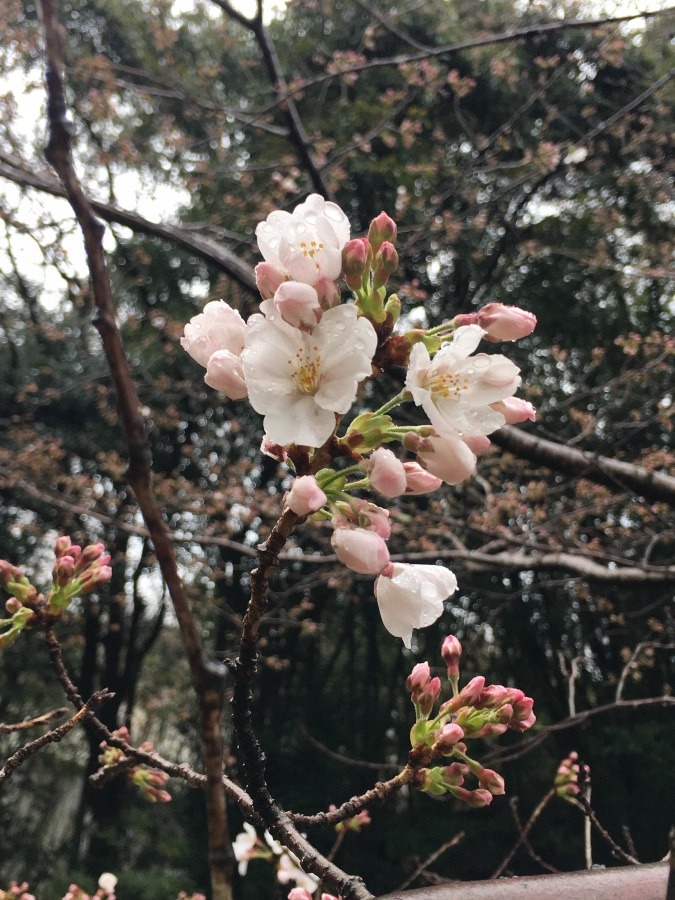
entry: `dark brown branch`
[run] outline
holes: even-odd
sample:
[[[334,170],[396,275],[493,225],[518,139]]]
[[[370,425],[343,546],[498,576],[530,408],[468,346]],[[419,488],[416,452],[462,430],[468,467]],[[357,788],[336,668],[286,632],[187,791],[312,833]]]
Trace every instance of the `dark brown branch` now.
[[[413,767],[407,766],[393,778],[385,782],[379,782],[363,794],[351,798],[336,809],[311,815],[291,814],[291,818],[298,828],[306,828],[314,826],[325,827],[334,826],[359,813],[365,806],[374,802],[380,802],[386,799],[410,781],[414,773]]]
[[[543,868],[552,873],[557,873],[560,871],[545,861],[534,849],[531,844],[526,834],[523,839],[522,844],[529,856]],[[509,807],[517,829],[520,835],[523,831],[523,826],[518,811],[518,797],[514,796],[509,799]]]
[[[102,243],[104,227],[94,214],[76,174],[71,150],[71,128],[67,115],[64,81],[65,30],[59,20],[56,0],[41,0],[39,5],[45,48],[45,71],[49,140],[45,155],[57,173],[82,231],[96,309],[95,325],[99,333],[117,393],[118,409],[128,444],[128,482],[136,497],[152,540],[161,571],[169,591],[185,648],[200,710],[202,757],[207,779],[207,807],[210,863],[214,900],[231,900],[230,876],[233,860],[229,838],[223,782],[221,721],[222,715],[222,673],[216,672],[205,659],[197,627],[180,578],[172,545],[153,491],[149,447],[144,421],[139,411],[141,406],[116,322],[114,302]]]
[[[512,426],[506,426],[490,435],[490,439],[501,448],[530,461],[570,475],[581,476],[616,491],[632,491],[652,502],[663,502],[675,506],[675,477],[658,472],[650,472],[642,467],[571,447],[526,433]]]
[[[290,139],[296,151],[299,164],[304,166],[316,191],[329,200],[334,199],[330,190],[313,156],[311,142],[306,132],[295,103],[289,90],[276,49],[260,13],[250,20],[233,8],[227,0],[212,0],[220,9],[252,33],[257,43],[263,58],[268,77],[288,126]]]
[[[223,272],[252,294],[258,295],[252,268],[233,253],[210,239],[199,235],[180,226],[152,222],[135,213],[120,208],[114,205],[91,199],[89,203],[93,211],[107,222],[113,222],[128,228],[135,232],[167,241],[193,254]],[[30,171],[26,164],[16,157],[0,152],[0,175],[17,184],[33,188],[57,197],[66,197],[66,192],[63,186],[53,179]]]
[[[251,591],[248,606],[243,620],[239,655],[234,664],[234,684],[232,704],[233,715],[232,719],[239,748],[243,760],[247,791],[266,828],[297,857],[303,869],[313,872],[346,900],[370,900],[372,896],[358,877],[348,875],[314,849],[297,829],[291,816],[280,808],[270,793],[265,780],[265,758],[254,732],[252,721],[252,684],[257,668],[257,641],[261,619],[268,605],[267,593],[269,580],[278,563],[279,554],[295,525],[303,520],[287,508],[273,528],[266,542],[257,548],[258,565],[251,574]]]
[[[72,730],[92,713],[95,708],[114,696],[109,690],[100,690],[93,694],[88,701],[81,706],[71,718],[59,726],[23,746],[9,757],[0,771],[0,784],[6,780],[11,774],[16,769],[28,759],[49,744],[59,742]]]

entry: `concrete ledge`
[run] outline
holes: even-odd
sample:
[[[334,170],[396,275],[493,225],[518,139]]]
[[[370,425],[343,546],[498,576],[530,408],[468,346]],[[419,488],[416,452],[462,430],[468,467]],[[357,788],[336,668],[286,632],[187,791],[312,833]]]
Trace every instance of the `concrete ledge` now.
[[[379,900],[485,900],[520,900],[525,897],[534,900],[625,900],[666,900],[669,870],[667,862],[647,865],[592,869],[587,871],[549,875],[503,878],[492,881],[470,882],[457,882],[390,894]]]

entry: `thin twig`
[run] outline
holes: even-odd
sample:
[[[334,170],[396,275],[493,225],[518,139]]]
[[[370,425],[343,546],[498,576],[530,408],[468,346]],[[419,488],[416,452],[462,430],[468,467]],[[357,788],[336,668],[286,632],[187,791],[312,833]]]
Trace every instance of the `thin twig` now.
[[[545,861],[534,849],[527,836],[523,837],[523,845],[529,856],[543,868],[552,873],[557,873],[560,871]],[[518,797],[514,796],[509,799],[509,805],[511,813],[519,833],[521,835],[523,831],[523,827],[518,810]]]
[[[9,757],[0,771],[0,783],[4,782],[11,774],[15,770],[29,758],[47,745],[60,742],[65,736],[92,713],[93,709],[115,696],[109,690],[105,689],[96,692],[77,710],[73,716],[64,723],[23,746]]]
[[[402,891],[408,887],[433,864],[448,850],[460,843],[465,838],[465,832],[461,831],[438,848],[423,861],[417,868],[396,890]]]
[[[13,733],[29,729],[46,723],[59,716],[65,715],[68,711],[68,707],[62,707],[36,717],[16,723],[10,724],[0,723],[0,734],[6,734]]]
[[[622,849],[613,839],[599,821],[586,796],[581,792],[575,799],[575,805],[579,806],[595,828],[608,845],[615,856],[632,865],[641,865],[640,861],[633,856]]]
[[[556,788],[551,788],[540,801],[533,811],[524,827],[522,827],[517,841],[495,871],[489,878],[495,879],[501,876],[506,869],[520,847],[525,841],[534,824],[548,804],[556,795]]]

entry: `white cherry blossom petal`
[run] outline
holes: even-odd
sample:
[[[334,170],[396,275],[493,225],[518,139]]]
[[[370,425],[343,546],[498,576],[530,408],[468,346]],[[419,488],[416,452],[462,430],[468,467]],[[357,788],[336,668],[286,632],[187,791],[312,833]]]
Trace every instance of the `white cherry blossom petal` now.
[[[457,582],[455,576],[449,569],[441,566],[393,563],[391,576],[380,575],[375,584],[375,592],[384,627],[394,636],[402,638],[405,646],[410,649],[413,629],[428,627],[442,615],[444,608],[444,601],[457,590]]]

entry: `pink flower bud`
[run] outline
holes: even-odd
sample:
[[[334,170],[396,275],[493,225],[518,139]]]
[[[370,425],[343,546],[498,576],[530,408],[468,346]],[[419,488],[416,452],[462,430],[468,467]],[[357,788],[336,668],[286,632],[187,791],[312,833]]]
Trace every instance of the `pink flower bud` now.
[[[373,277],[373,287],[378,288],[386,284],[388,279],[398,266],[399,262],[398,254],[393,245],[389,242],[384,242],[381,247],[375,258]]]
[[[456,787],[451,791],[454,795],[468,806],[472,808],[481,808],[489,805],[492,801],[492,795],[488,790],[484,789],[468,790],[461,787]]]
[[[448,674],[448,679],[456,679],[459,675],[459,662],[462,652],[462,646],[458,639],[453,635],[448,635],[443,642],[441,649],[441,654],[447,666]]]
[[[12,616],[16,613],[23,608],[23,603],[15,597],[9,597],[5,604],[5,608],[8,614]]]
[[[429,682],[424,689],[420,692],[417,703],[423,716],[428,716],[431,712],[435,703],[439,696],[441,691],[441,683],[440,678],[434,677]]]
[[[338,303],[340,299],[340,293],[338,287],[334,281],[325,277],[318,280],[314,287],[317,293],[318,299],[322,310],[330,309]]]
[[[349,503],[336,503],[339,511],[333,518],[333,525],[335,529],[355,526],[372,531],[387,540],[391,533],[391,526],[389,522],[389,511],[370,502],[357,498],[352,498]]]
[[[255,275],[256,283],[263,300],[272,298],[281,284],[286,280],[286,276],[270,263],[262,262],[255,267]]]
[[[502,685],[488,685],[481,693],[476,705],[482,708],[492,708],[496,709],[506,702],[510,695],[509,689]]]
[[[406,488],[405,492],[406,496],[427,494],[436,490],[443,484],[442,480],[421,467],[417,462],[404,462],[403,466],[406,476]]]
[[[376,217],[371,222],[368,233],[368,239],[373,249],[374,254],[378,251],[384,242],[395,242],[397,234],[397,225],[389,215],[383,211]]]
[[[532,333],[537,323],[536,315],[517,307],[506,306],[500,303],[489,303],[478,312],[478,323],[486,332],[486,339],[491,342],[514,341],[527,336]]]
[[[391,450],[380,447],[373,452],[370,457],[361,464],[368,474],[372,487],[385,497],[392,498],[405,494],[407,484],[407,478],[403,463],[399,460]]]
[[[536,421],[536,411],[530,403],[520,398],[514,397],[509,397],[492,404],[490,404],[491,408],[503,415],[508,425],[519,424],[526,421]]]
[[[355,529],[339,528],[333,532],[331,543],[338,557],[343,564],[352,570],[361,574],[378,575],[389,562],[389,552],[384,539],[374,532],[359,528]]]
[[[465,441],[458,436],[446,435],[423,438],[417,451],[418,461],[424,469],[448,484],[454,485],[466,479],[475,471],[476,457]]]
[[[99,559],[105,552],[105,544],[98,542],[85,547],[78,561],[78,569],[81,569]]]
[[[299,887],[295,887],[289,892],[288,896],[288,900],[312,900],[312,895],[307,889]]]
[[[463,763],[455,762],[443,768],[443,782],[449,787],[453,787],[462,785],[464,781],[464,777],[469,774],[469,767]]]
[[[325,505],[327,501],[326,495],[319,486],[314,476],[309,475],[295,478],[285,501],[287,506],[298,515],[304,516],[315,512]]]
[[[484,676],[476,676],[465,685],[460,692],[457,699],[462,701],[462,705],[469,706],[475,706],[484,688],[485,680]]]
[[[434,749],[441,754],[450,753],[453,751],[458,742],[464,738],[464,732],[460,726],[455,723],[449,723],[442,727],[438,735]]]
[[[59,558],[69,551],[68,550],[71,545],[71,540],[70,536],[65,535],[59,537],[56,541],[54,547],[54,552],[56,557]]]
[[[503,795],[505,792],[505,783],[503,778],[500,774],[493,770],[484,768],[479,765],[474,771],[481,787],[487,790],[493,795]]]
[[[224,348],[213,353],[208,360],[204,381],[210,387],[219,391],[232,400],[239,400],[244,399],[249,395],[244,379],[243,368],[240,356]]]
[[[412,671],[406,680],[406,684],[412,695],[413,702],[416,702],[419,695],[429,683],[431,676],[429,663],[425,661],[414,666]]]
[[[362,280],[368,268],[370,260],[372,259],[372,252],[368,240],[363,238],[357,238],[347,242],[342,251],[342,256],[343,270],[348,286],[354,290],[356,290],[361,286]]]
[[[65,586],[74,577],[76,564],[72,557],[65,555],[57,559],[52,574],[53,583],[60,586]]]
[[[321,319],[322,311],[317,292],[311,285],[293,281],[288,281],[281,284],[274,296],[274,305],[284,321],[296,328],[312,329]]]

